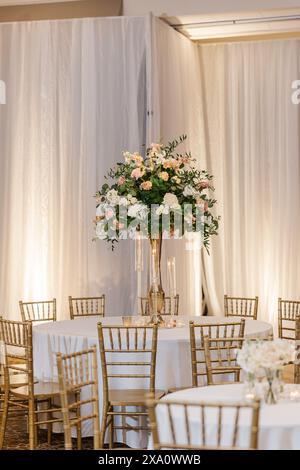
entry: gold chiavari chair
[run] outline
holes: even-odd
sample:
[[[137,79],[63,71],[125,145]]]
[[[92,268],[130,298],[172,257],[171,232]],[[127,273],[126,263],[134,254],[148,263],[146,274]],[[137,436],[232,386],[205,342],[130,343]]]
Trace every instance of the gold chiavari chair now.
[[[69,295],[69,305],[70,317],[72,320],[77,317],[81,317],[98,316],[105,317],[105,295],[102,295],[98,297],[91,297],[75,298]]]
[[[179,294],[175,295],[177,296],[171,297],[165,297],[164,300],[164,306],[162,312],[159,314],[164,315],[175,315],[177,316],[179,312]],[[139,299],[140,307],[140,311],[141,315],[146,316],[150,315],[149,297],[140,297]]]
[[[297,317],[295,323],[295,347],[296,351],[294,365],[294,383],[296,384],[300,384],[300,317]]]
[[[3,410],[4,392],[4,368],[6,364],[6,350],[4,340],[0,337],[0,412],[4,411]],[[10,376],[9,378],[11,387],[19,387],[27,384],[27,377],[25,373],[22,374],[20,370],[16,371],[10,371]],[[25,362],[24,364],[25,358],[20,356],[21,357],[13,357],[13,363],[17,363],[20,369],[23,368],[24,370]],[[10,360],[12,356],[10,353]],[[0,317],[0,321],[3,319]],[[0,336],[1,334],[1,328],[0,330]]]
[[[52,426],[54,422],[62,422],[62,417],[54,418],[53,413],[59,412],[59,407],[52,406],[52,400],[59,396],[59,388],[58,384],[50,382],[38,382],[34,380],[33,359],[32,336],[32,322],[19,322],[0,319],[0,336],[5,345],[4,384],[4,399],[1,426],[0,429],[0,450],[3,446],[8,416],[10,411],[19,411],[28,416],[29,446],[31,450],[36,448],[37,442],[37,434],[38,426],[43,425],[47,425],[48,437],[48,444],[51,444]],[[15,380],[20,376],[22,381],[25,374],[26,379],[26,383],[17,387],[11,384],[11,378]],[[39,414],[45,414],[47,419],[39,418]],[[43,410],[39,405],[44,405]]]
[[[103,449],[106,431],[109,427],[109,446],[113,447],[115,429],[123,430],[123,435],[128,431],[149,430],[148,426],[141,424],[133,425],[127,422],[129,417],[136,420],[147,420],[147,413],[144,409],[149,391],[158,399],[164,395],[164,391],[155,390],[155,379],[157,344],[157,337],[158,331],[157,326],[130,327],[116,326],[104,326],[98,322],[99,343],[102,369],[103,393],[103,411],[100,444]],[[147,382],[147,388],[113,389],[111,381],[125,379],[131,386],[142,383],[142,388]],[[121,425],[115,425],[115,417],[122,418]],[[138,410],[131,411],[126,408],[134,406]]]
[[[201,402],[197,403],[179,402],[164,400],[159,401],[150,399],[148,401],[148,410],[151,429],[153,438],[154,450],[170,449],[205,450],[222,450],[257,449],[258,443],[258,437],[260,404],[258,400],[248,404],[233,403],[231,404],[211,403]],[[240,430],[242,428],[244,434],[248,423],[249,433],[244,437],[245,443],[239,441],[241,435]],[[212,433],[212,427],[216,429]]]
[[[206,324],[195,324],[192,320],[190,323],[190,346],[191,354],[192,376],[192,383],[193,387],[197,387],[201,385],[207,385],[207,379],[206,364],[204,352],[204,337],[207,336],[211,338],[222,339],[235,337],[242,338],[244,337],[245,327],[245,319],[243,318],[237,322],[224,323],[214,324],[216,323]]]
[[[300,368],[298,362],[300,359],[300,353],[299,349],[300,343],[300,301],[284,300],[280,297],[278,300],[278,334],[279,338],[288,340],[289,341],[295,341],[296,351],[296,359],[294,365],[294,382],[298,384],[300,383]]]
[[[295,340],[296,321],[299,316],[300,318],[300,301],[283,300],[282,298],[278,298],[278,337],[284,339]]]
[[[219,382],[215,382],[214,376],[220,374],[233,375],[233,379],[231,382],[240,382],[240,374],[241,368],[237,363],[237,350],[242,348],[244,338],[233,337],[231,338],[210,338],[206,335],[204,338],[204,352],[206,365],[207,381],[207,385],[213,385],[226,384],[230,381]]]
[[[21,316],[23,322],[51,322],[49,321],[56,322],[56,298],[47,301],[27,302],[19,301]]]
[[[76,427],[77,433],[81,434],[81,422],[88,420],[93,420],[94,449],[100,449],[100,443],[99,408],[98,383],[97,364],[96,345],[90,349],[67,355],[57,354],[57,362],[61,402],[64,427],[65,447],[66,450],[72,450],[72,438],[71,431],[72,427]],[[92,404],[92,411],[89,415],[81,416],[79,412],[80,407],[88,404]],[[77,394],[77,402],[70,401],[70,396]],[[87,394],[85,399],[82,399],[81,393],[85,390]],[[72,417],[73,409],[77,410],[76,417]]]
[[[259,300],[257,296],[253,298],[239,297],[232,297],[224,294],[224,308],[225,316],[228,317],[234,316],[235,317],[241,317],[250,319],[257,320],[258,306],[258,300]]]

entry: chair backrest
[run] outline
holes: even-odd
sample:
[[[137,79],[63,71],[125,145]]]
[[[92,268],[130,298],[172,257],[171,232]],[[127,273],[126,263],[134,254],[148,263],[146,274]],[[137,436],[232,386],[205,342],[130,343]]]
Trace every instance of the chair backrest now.
[[[69,295],[69,305],[70,317],[72,320],[76,317],[94,316],[98,316],[105,317],[105,295],[102,295],[98,297],[89,297],[75,298]]]
[[[72,450],[71,428],[87,420],[93,420],[94,435],[94,449],[100,449],[100,443],[99,408],[98,383],[97,360],[96,345],[90,349],[67,355],[57,354],[57,363],[62,411],[64,427],[65,445],[65,450]],[[76,403],[77,408],[84,405],[92,404],[92,411],[90,414],[71,418],[70,414],[74,409],[74,402],[70,398],[75,394],[85,389],[90,388],[82,400],[81,395]]]
[[[279,338],[286,339],[295,339],[295,333],[296,321],[299,316],[300,318],[300,301],[283,300],[282,298],[278,298],[278,334]]]
[[[46,301],[31,302],[27,302],[19,301],[21,316],[23,322],[29,321],[30,322],[45,322],[56,321],[56,298]]]
[[[244,337],[245,325],[245,319],[242,318],[240,321],[219,323],[203,324],[196,324],[191,321],[190,324],[190,344],[191,354],[192,376],[192,382],[193,386],[207,385],[207,378],[206,365],[204,353],[204,337],[208,336],[212,338]]]
[[[126,388],[147,388],[143,386],[137,387],[129,386],[139,381],[146,382],[149,392],[155,392],[155,378],[157,343],[157,335],[158,331],[157,326],[130,327],[120,326],[105,326],[99,321],[98,326],[99,346],[101,359],[104,402],[104,406],[109,400],[109,394],[110,382],[114,379],[127,379]]]
[[[161,312],[159,313],[162,315],[178,315],[179,311],[179,294],[175,295],[177,296],[171,297],[165,297],[164,300],[164,306]],[[140,310],[140,314],[144,316],[146,316],[150,315],[149,297],[141,297],[139,298]]]
[[[300,317],[297,317],[295,323],[295,349],[296,351],[295,355],[294,368],[294,383],[299,384],[300,384]]]
[[[224,374],[232,376],[232,382],[238,382],[240,379],[240,374],[241,368],[237,363],[237,351],[242,348],[244,338],[233,337],[231,338],[209,338],[207,335],[204,339],[204,352],[206,365],[207,379],[208,385],[214,385],[222,383],[228,383],[228,376],[226,381],[215,382],[215,375]]]
[[[258,300],[259,300],[257,296],[253,298],[239,297],[235,297],[224,295],[224,312],[226,317],[234,316],[237,317],[242,317],[257,320],[258,306]]]
[[[235,403],[229,404],[198,402],[193,403],[164,400],[156,401],[149,399],[148,404],[148,410],[155,450],[170,449],[186,449],[190,450],[199,449],[227,450],[246,449],[257,449],[260,405],[258,401],[251,403]]]
[[[0,340],[4,345],[4,350],[5,354],[4,361],[4,372],[8,373],[10,371],[15,375],[20,374],[24,376],[25,375],[28,383],[29,391],[29,395],[33,398],[33,385],[34,381],[33,362],[32,330],[32,322],[21,322],[6,320],[0,317]],[[9,373],[6,378],[9,379]]]

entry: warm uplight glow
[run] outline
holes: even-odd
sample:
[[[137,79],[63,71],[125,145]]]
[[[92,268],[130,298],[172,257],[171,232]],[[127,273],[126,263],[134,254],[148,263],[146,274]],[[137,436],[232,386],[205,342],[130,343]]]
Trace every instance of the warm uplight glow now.
[[[281,9],[273,12],[267,11],[240,12],[234,13],[210,15],[211,16],[201,15],[196,15],[188,17],[181,17],[175,25],[170,17],[170,22],[175,29],[183,33],[193,40],[200,40],[218,38],[234,37],[238,36],[262,35],[274,33],[286,33],[299,31],[300,23],[300,8],[294,8],[292,9]]]

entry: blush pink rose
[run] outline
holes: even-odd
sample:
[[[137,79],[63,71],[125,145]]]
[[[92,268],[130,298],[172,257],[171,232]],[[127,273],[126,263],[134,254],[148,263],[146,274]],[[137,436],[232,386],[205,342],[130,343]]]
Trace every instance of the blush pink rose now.
[[[105,213],[105,218],[108,219],[112,218],[114,215],[114,211],[110,208],[106,210]]]
[[[144,170],[142,168],[138,167],[136,168],[132,171],[131,176],[132,178],[137,179],[141,178],[144,174]]]
[[[120,186],[124,184],[126,180],[127,179],[123,176],[120,176],[117,182],[118,186]]]
[[[114,225],[116,229],[122,230],[124,228],[124,224],[119,222],[116,220],[114,220],[113,222],[113,226]]]
[[[150,181],[146,181],[142,183],[141,182],[140,188],[147,191],[147,190],[151,190],[152,186],[152,182]]]
[[[171,158],[173,159],[169,159],[164,162],[163,166],[166,170],[167,169],[169,168],[176,169],[180,166],[180,162],[175,159]]]
[[[199,183],[199,187],[203,189],[206,188],[210,187],[209,186],[209,182],[207,181],[202,181]]]
[[[160,172],[158,176],[160,176],[158,177],[164,181],[168,181],[169,177],[169,174],[167,172],[163,171],[164,172]]]
[[[156,143],[151,143],[151,149],[155,152],[159,152],[161,150],[162,146],[162,144]]]

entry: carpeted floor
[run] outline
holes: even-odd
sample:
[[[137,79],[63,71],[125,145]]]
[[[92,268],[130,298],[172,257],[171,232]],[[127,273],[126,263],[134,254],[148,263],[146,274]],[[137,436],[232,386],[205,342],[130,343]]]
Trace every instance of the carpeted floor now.
[[[6,433],[4,446],[4,450],[28,450],[28,439],[26,419],[25,417],[13,417],[8,420],[7,430]],[[39,430],[38,437],[39,442],[38,447],[39,450],[64,450],[64,439],[63,434],[53,434],[51,446],[47,445],[47,432],[43,430]],[[82,443],[83,449],[93,449],[93,438],[83,438]],[[74,448],[77,442],[74,439]]]

